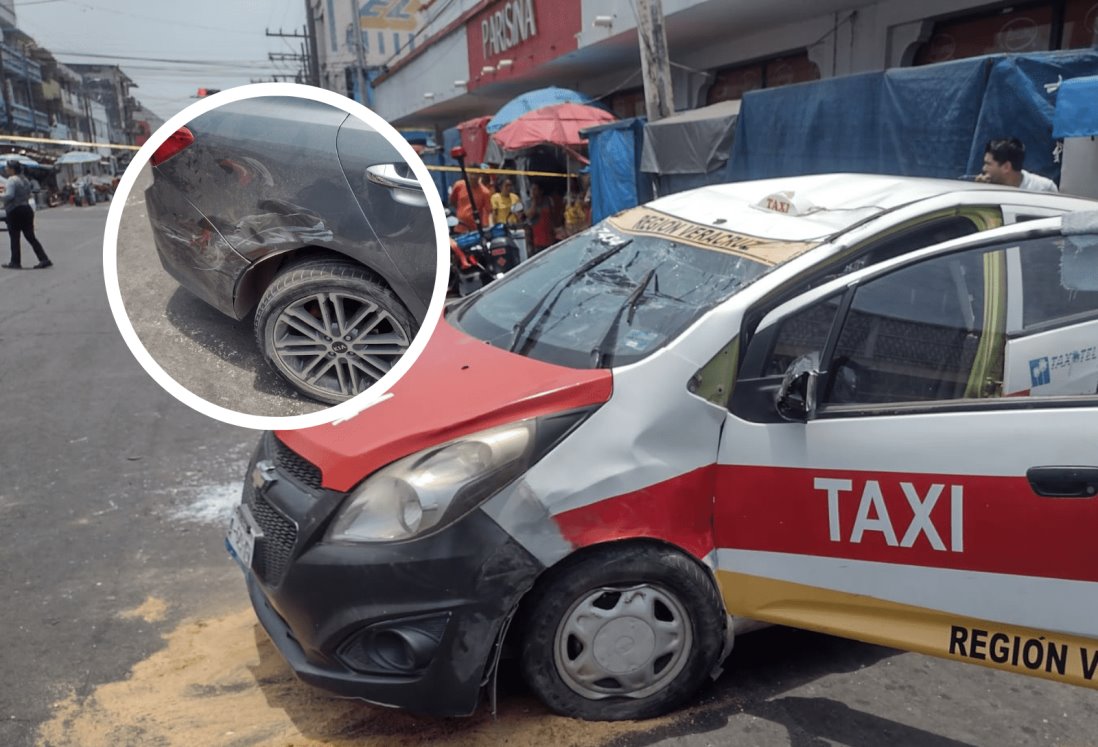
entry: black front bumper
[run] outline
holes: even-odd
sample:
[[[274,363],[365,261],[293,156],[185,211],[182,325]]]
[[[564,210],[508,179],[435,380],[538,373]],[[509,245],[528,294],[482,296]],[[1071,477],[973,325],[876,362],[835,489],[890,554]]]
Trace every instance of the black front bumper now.
[[[345,495],[319,488],[319,474],[269,434],[264,435],[254,461],[269,460],[275,465],[276,479],[255,489],[249,473],[243,497],[266,536],[258,540],[251,570],[246,573],[250,597],[260,621],[300,679],[338,694],[434,715],[467,715],[473,712],[502,626],[543,567],[479,509],[437,534],[400,543],[334,544],[321,541]]]

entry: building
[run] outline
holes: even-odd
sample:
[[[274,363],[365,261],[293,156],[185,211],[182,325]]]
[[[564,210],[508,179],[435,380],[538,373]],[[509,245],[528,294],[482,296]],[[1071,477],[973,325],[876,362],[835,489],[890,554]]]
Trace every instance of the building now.
[[[41,86],[43,80],[41,66],[31,55],[35,47],[34,40],[15,27],[3,29],[3,40],[0,45],[0,80],[3,108],[0,124],[7,132],[25,135],[46,135],[50,129],[49,115],[41,108],[42,95]]]
[[[133,145],[139,132],[134,122],[133,114],[140,105],[130,94],[131,89],[136,88],[137,84],[125,74],[119,66],[113,65],[68,63],[68,67],[82,77],[85,95],[91,100],[100,103],[105,107],[110,127],[110,143]]]
[[[85,141],[92,141],[94,133],[89,102],[83,94],[83,78],[69,67],[57,61],[49,51],[43,48],[33,50],[32,56],[40,63],[42,71],[42,93],[43,107],[50,119],[51,124],[49,136],[56,139],[69,139]]]
[[[675,103],[678,111],[739,97],[748,90],[992,53],[1092,47],[1098,42],[1098,0],[1040,0],[1022,3],[952,0],[852,2],[848,0],[773,0],[764,4],[747,0],[663,0]],[[644,113],[644,101],[632,0],[432,0],[420,4],[421,25],[413,43],[373,73],[371,106],[398,127],[451,126],[458,121],[493,112],[516,94],[552,84],[575,89],[607,104],[619,117]],[[326,0],[312,0],[318,14],[332,5]]]
[[[358,91],[357,71],[362,69],[364,81],[386,65],[402,58],[416,48],[417,36],[423,21],[421,6],[427,4],[420,0],[309,0],[308,8],[312,16],[310,27],[315,35],[320,86],[362,101],[366,99]]]

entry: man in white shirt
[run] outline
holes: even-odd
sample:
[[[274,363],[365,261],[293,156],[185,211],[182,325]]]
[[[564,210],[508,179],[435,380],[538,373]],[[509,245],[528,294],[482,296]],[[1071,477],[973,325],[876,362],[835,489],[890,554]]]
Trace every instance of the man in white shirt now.
[[[1056,184],[1048,178],[1026,171],[1022,168],[1025,152],[1025,145],[1016,138],[990,140],[985,149],[982,173],[976,177],[976,181],[1017,187],[1021,189],[1033,191],[1058,192]]]

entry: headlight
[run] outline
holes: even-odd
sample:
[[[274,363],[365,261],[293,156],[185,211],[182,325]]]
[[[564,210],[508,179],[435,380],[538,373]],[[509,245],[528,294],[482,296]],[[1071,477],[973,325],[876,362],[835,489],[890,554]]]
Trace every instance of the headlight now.
[[[356,542],[389,541],[407,539],[460,518],[525,471],[531,462],[535,444],[536,420],[527,420],[487,430],[411,455],[389,465],[370,476],[351,494],[328,532],[327,540]]]

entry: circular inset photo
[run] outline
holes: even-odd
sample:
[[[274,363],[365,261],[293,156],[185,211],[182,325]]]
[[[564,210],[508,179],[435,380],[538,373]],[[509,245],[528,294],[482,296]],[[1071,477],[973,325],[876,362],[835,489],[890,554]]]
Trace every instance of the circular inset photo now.
[[[441,200],[426,167],[397,131],[367,109],[333,92],[292,84],[260,84],[222,92],[185,109],[152,137],[126,170],[110,212],[104,250],[107,289],[119,327],[139,361],[166,388],[192,406],[223,421],[259,428],[311,426],[350,414],[380,396],[415,359],[441,313],[447,283],[449,242]]]

